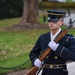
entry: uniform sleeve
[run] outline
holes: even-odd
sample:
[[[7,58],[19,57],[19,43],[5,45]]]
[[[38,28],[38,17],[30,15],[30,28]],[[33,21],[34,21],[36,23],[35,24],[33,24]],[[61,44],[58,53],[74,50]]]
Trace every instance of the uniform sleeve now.
[[[40,47],[40,37],[39,37],[35,44],[35,45],[31,51],[29,55],[30,59],[32,63],[32,65],[35,60],[36,59],[39,57],[41,48]]]
[[[67,45],[66,47],[65,47],[61,45],[59,45],[55,53],[56,54],[68,60],[75,61],[75,38],[71,35],[68,40]]]

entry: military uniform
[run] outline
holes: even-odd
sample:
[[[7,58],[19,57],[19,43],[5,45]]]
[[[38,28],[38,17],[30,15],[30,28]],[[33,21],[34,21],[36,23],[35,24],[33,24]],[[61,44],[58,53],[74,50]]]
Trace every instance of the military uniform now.
[[[66,66],[65,67],[66,62],[70,60],[75,61],[75,40],[74,36],[70,34],[66,34],[66,35],[62,37],[62,38],[59,42],[58,41],[59,45],[55,52],[53,51],[51,51],[49,55],[48,54],[48,58],[47,56],[46,59],[44,61],[45,64],[43,70],[42,75],[67,75]],[[42,51],[43,53],[44,49],[45,51],[48,46],[48,44],[51,40],[51,36],[49,35],[52,33],[48,32],[44,34],[39,37],[35,45],[31,51],[29,55],[31,62],[32,60],[32,65],[36,58],[37,59],[38,58]]]

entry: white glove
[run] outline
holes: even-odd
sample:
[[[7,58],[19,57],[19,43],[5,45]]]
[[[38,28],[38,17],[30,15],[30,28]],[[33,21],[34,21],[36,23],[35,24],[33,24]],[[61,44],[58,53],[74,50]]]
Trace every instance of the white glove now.
[[[38,59],[37,58],[34,62],[34,65],[38,67],[39,67],[45,62],[42,62]]]
[[[59,45],[59,43],[56,44],[54,41],[50,41],[48,45],[53,51],[57,51],[56,50]]]

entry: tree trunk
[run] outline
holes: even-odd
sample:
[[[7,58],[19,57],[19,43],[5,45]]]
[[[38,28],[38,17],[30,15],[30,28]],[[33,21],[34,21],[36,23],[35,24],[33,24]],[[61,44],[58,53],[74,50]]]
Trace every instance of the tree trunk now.
[[[22,24],[27,23],[36,23],[36,13],[37,1],[39,0],[23,0],[24,4],[23,8],[23,12],[22,21],[21,20]]]

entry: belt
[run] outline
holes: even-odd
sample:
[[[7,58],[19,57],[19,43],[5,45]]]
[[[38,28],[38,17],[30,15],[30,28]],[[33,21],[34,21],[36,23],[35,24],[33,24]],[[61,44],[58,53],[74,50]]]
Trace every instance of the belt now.
[[[65,64],[45,64],[45,68],[56,69],[62,69],[63,68]]]

